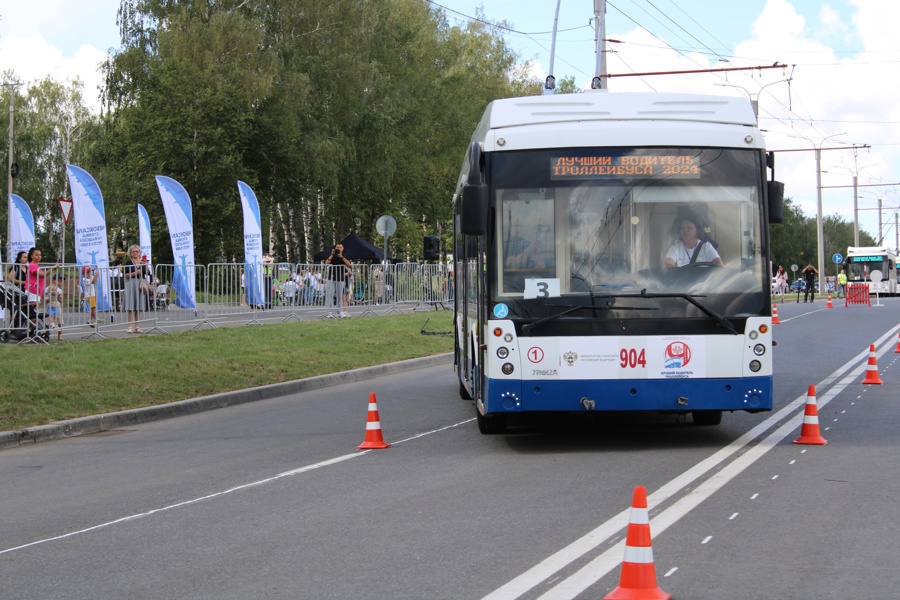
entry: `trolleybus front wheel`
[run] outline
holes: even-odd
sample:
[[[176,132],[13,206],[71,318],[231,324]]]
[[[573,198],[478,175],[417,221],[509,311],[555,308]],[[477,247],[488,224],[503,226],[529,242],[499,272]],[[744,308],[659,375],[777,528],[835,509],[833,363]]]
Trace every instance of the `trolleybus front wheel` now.
[[[722,422],[723,410],[708,410],[706,411],[696,411],[692,412],[692,419],[694,424],[700,426],[713,426],[718,425]]]
[[[485,416],[476,408],[476,414],[479,431],[483,434],[488,435],[497,434],[505,432],[507,428],[507,420],[506,415],[493,415]]]

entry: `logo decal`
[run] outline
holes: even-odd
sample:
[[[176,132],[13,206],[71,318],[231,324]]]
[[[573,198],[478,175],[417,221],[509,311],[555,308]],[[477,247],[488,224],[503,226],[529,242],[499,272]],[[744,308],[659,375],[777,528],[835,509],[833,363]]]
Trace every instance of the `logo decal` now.
[[[563,358],[569,367],[574,366],[574,362],[578,360],[578,354],[574,352],[567,352],[563,354]]]
[[[506,317],[509,313],[509,310],[506,304],[500,303],[495,305],[493,309],[494,316],[501,319]]]
[[[665,348],[664,363],[665,368],[672,369],[678,369],[687,366],[691,359],[691,351],[689,346],[683,342],[673,342]]]

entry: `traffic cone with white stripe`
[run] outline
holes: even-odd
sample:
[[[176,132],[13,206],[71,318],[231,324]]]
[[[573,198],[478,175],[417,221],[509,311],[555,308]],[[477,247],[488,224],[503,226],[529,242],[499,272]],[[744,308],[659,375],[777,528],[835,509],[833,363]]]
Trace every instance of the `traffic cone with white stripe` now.
[[[816,392],[814,384],[808,387],[808,392],[803,421],[801,429],[801,435],[793,442],[794,444],[823,445],[828,443],[820,434],[816,398]]]
[[[865,377],[861,383],[864,384],[883,384],[883,383],[878,374],[876,353],[874,344],[870,344],[870,348],[867,368]]]
[[[365,440],[357,449],[382,449],[387,448],[391,445],[385,442],[383,438],[375,393],[370,393],[367,418]]]
[[[900,353],[900,332],[898,332],[898,342],[897,346],[894,351],[896,353]]]
[[[657,586],[652,549],[646,493],[645,486],[635,486],[632,505],[626,537],[626,544],[619,586],[605,596],[603,600],[668,600],[672,597]]]
[[[827,303],[826,308],[834,308],[832,301],[831,293],[829,291],[827,299]]]
[[[773,302],[772,309],[772,324],[780,324],[780,321],[778,316],[777,305]]]

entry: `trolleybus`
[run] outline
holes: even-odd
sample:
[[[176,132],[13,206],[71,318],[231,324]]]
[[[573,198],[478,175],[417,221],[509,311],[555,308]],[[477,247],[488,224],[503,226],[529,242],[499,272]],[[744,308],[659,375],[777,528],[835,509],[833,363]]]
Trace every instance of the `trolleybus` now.
[[[871,294],[890,295],[897,295],[897,258],[895,253],[889,248],[882,246],[874,247],[848,247],[846,258],[843,265],[847,276],[848,283],[867,283]],[[882,276],[880,283],[875,285],[870,276],[873,271],[879,271]]]
[[[512,414],[532,412],[649,411],[690,414],[697,425],[718,425],[724,411],[766,411],[772,408],[772,345],[768,223],[781,220],[784,186],[768,177],[767,167],[775,170],[749,101],[737,97],[602,92],[504,99],[490,103],[471,140],[454,195],[455,364],[461,397],[474,399],[481,433],[504,432]]]

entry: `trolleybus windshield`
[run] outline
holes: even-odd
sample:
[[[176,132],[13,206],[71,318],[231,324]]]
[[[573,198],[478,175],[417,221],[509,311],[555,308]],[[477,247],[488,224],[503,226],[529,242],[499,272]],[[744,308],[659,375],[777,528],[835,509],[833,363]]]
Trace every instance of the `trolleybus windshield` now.
[[[492,246],[492,294],[495,300],[509,305],[512,317],[543,318],[571,306],[606,304],[618,319],[700,316],[703,311],[678,296],[689,295],[714,312],[729,316],[752,316],[765,310],[766,270],[763,260],[760,153],[751,150],[676,148],[577,148],[497,153],[490,158],[495,230]],[[655,298],[652,302],[633,298],[643,292],[671,298]]]

